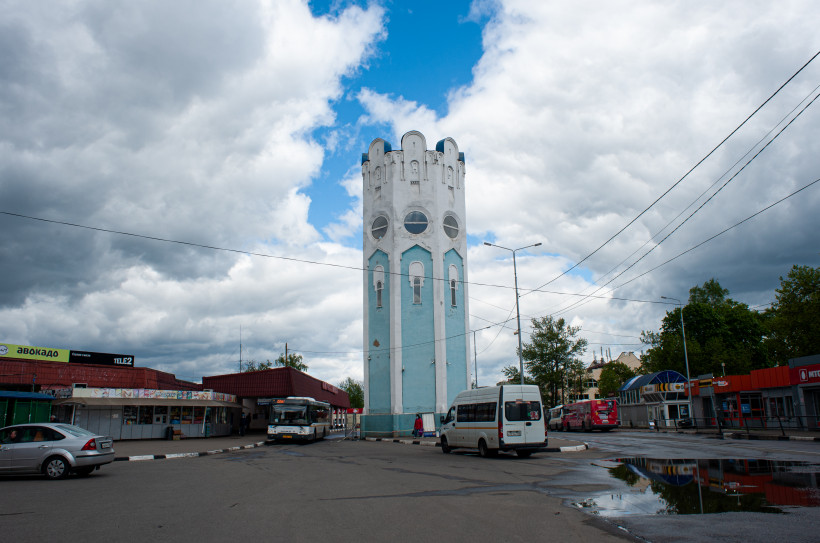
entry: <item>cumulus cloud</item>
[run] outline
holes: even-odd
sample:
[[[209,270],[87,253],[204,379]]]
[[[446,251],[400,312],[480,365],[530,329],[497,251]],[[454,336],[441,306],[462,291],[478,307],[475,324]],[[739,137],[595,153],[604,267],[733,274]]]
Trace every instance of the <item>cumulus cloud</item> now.
[[[309,199],[303,192],[321,167],[325,151],[311,134],[336,119],[331,105],[343,92],[342,80],[359,70],[383,35],[384,10],[377,5],[345,8],[332,15],[315,17],[303,1],[289,0],[228,5],[222,2],[145,3],[116,6],[101,2],[81,2],[48,7],[24,2],[8,4],[0,21],[7,46],[0,69],[1,123],[8,128],[0,138],[0,199],[3,209],[30,216],[153,237],[323,262],[351,259],[351,250],[322,243],[322,235],[308,222]],[[350,324],[347,310],[324,322],[321,335],[310,324],[310,312],[341,304],[333,298],[342,292],[359,306],[362,298],[339,284],[333,268],[268,259],[51,224],[36,223],[6,215],[0,218],[0,252],[6,267],[0,293],[0,321],[7,341],[103,351],[139,349],[142,364],[172,371],[179,366],[190,378],[231,369],[240,354],[225,346],[239,343],[239,327],[268,347],[257,356],[274,358],[287,340],[313,346],[309,338],[334,336],[326,329],[343,330]],[[327,370],[327,378],[342,380],[341,370]],[[353,251],[351,264],[360,265],[360,256]]]
[[[511,1],[492,4],[497,8],[483,32],[484,55],[474,69],[473,83],[451,91],[447,116],[430,120],[427,109],[405,97],[362,95],[369,114],[401,131],[412,121],[431,126],[436,137],[453,136],[466,154],[468,227],[470,233],[512,248],[543,242],[518,264],[522,289],[542,286],[590,253],[641,212],[712,149],[817,51],[811,3],[668,3],[661,5],[601,2],[582,10],[573,5]],[[649,303],[625,303],[594,299],[576,307],[575,293],[590,293],[653,247],[679,222],[652,238],[689,205],[726,172],[735,173],[731,166],[774,126],[811,92],[820,76],[820,66],[813,64],[722,148],[641,219],[570,274],[549,285],[550,290],[567,294],[532,293],[522,298],[522,314],[562,316],[609,335],[589,335],[590,341],[636,351],[638,331],[655,327],[665,307]],[[597,295],[655,301],[662,295],[686,298],[688,289],[715,276],[738,299],[754,305],[771,301],[780,276],[794,264],[817,263],[816,243],[810,239],[820,226],[814,209],[820,202],[820,193],[814,189],[615,292],[605,289]],[[690,221],[610,287],[621,284],[745,218],[816,178],[820,145],[811,135],[818,113],[814,106]],[[470,288],[472,327],[507,318],[515,297],[503,289]],[[500,250],[490,262],[482,254],[490,248],[478,247],[470,252],[470,280],[512,286],[509,255]],[[493,376],[517,345],[513,335],[495,330],[482,331]]]

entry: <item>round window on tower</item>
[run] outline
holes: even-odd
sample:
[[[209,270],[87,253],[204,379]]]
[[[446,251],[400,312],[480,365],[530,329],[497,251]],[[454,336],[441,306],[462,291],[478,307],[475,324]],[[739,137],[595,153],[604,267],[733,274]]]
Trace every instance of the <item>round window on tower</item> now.
[[[446,215],[443,221],[443,227],[444,231],[449,238],[454,239],[458,238],[459,232],[459,227],[457,219],[451,215]]]
[[[404,222],[405,229],[412,234],[421,234],[427,229],[428,223],[428,218],[422,211],[412,211],[406,215]]]
[[[371,228],[371,233],[373,237],[378,240],[383,238],[387,232],[388,226],[388,222],[387,218],[383,216],[378,216],[373,222]]]

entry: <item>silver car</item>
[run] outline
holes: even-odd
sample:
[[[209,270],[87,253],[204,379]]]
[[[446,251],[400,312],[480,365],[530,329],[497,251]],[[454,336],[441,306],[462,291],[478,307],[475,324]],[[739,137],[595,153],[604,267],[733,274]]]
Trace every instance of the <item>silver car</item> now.
[[[109,436],[101,436],[74,425],[59,423],[36,423],[10,426],[0,429],[0,474],[42,473],[51,479],[61,479],[73,472],[81,476],[86,476],[99,467],[114,460],[113,439]]]

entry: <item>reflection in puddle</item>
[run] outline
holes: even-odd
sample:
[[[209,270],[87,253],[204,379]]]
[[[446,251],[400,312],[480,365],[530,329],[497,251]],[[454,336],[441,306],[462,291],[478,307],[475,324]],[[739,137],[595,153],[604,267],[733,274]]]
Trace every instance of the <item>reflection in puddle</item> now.
[[[633,458],[624,458],[610,461],[605,466],[611,476],[624,482],[625,486],[618,491],[597,495],[574,504],[602,516],[623,516],[637,514],[704,514],[737,511],[775,513],[783,513],[781,507],[795,506],[806,507],[820,507],[820,465],[801,462],[757,460],[680,460]]]

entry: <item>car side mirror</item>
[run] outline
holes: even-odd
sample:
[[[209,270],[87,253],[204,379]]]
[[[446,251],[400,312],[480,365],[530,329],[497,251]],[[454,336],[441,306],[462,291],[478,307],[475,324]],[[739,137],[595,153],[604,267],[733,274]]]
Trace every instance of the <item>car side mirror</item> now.
[[[440,416],[440,423],[442,423],[442,425],[445,421],[445,416],[441,415],[443,416]]]

